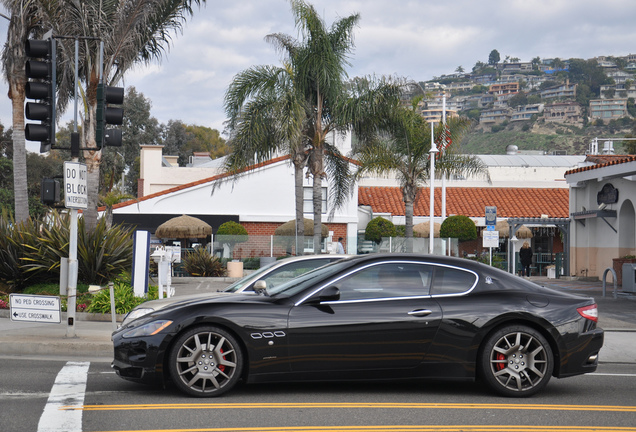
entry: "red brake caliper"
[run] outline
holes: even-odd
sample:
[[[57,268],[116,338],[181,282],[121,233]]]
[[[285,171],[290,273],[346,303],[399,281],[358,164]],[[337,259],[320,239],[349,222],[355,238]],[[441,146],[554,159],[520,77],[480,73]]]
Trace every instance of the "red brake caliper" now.
[[[505,363],[497,363],[496,365],[496,369],[499,371],[504,369],[506,367]],[[501,353],[497,353],[496,358],[498,360],[504,360],[507,358]]]
[[[223,365],[219,365],[218,368],[221,372],[224,372],[225,368],[225,366]],[[221,348],[220,352],[223,353],[223,351]],[[222,358],[225,359],[224,355]]]

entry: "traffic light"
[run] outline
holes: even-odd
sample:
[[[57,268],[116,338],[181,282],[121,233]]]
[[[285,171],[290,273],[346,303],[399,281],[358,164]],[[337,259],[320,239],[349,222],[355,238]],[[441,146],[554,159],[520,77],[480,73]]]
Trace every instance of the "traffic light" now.
[[[27,40],[25,47],[26,56],[30,59],[25,62],[25,72],[28,80],[25,89],[25,95],[27,99],[34,99],[35,101],[26,103],[25,114],[27,119],[40,121],[40,123],[30,123],[25,126],[25,140],[40,142],[40,153],[48,152],[55,143],[55,127],[56,61],[55,41],[52,37],[47,40]]]
[[[122,105],[124,100],[124,88],[107,86],[100,83],[97,89],[97,107],[96,116],[97,120],[96,137],[96,144],[99,149],[102,145],[111,146],[122,146],[122,134],[121,129],[107,129],[106,125],[122,125],[123,121],[123,108],[110,106],[111,104]]]
[[[60,201],[60,186],[59,182],[53,179],[49,178],[43,178],[41,185],[41,201],[45,204],[54,204]]]

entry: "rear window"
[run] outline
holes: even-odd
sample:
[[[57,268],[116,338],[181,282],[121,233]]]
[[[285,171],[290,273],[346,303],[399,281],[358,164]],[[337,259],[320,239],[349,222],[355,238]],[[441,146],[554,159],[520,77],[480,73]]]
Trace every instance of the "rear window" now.
[[[461,294],[470,291],[474,286],[477,280],[477,277],[474,273],[456,268],[438,266],[435,271],[435,274],[431,291],[431,295],[438,295]]]

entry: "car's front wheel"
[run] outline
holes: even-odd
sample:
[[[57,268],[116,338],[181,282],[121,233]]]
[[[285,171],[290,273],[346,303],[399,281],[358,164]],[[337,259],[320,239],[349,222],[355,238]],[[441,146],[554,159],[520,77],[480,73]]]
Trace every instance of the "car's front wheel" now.
[[[511,397],[524,397],[533,395],[545,387],[550,379],[553,371],[554,361],[552,350],[546,339],[537,331],[529,327],[521,325],[514,325],[501,328],[490,336],[483,346],[480,362],[481,374],[483,378],[490,387],[500,394]]]
[[[190,395],[200,397],[211,397],[221,395],[234,387],[240,378],[243,362],[243,356],[237,340],[226,330],[213,326],[203,326],[188,330],[177,338],[169,354],[169,370],[173,381],[180,390]]]

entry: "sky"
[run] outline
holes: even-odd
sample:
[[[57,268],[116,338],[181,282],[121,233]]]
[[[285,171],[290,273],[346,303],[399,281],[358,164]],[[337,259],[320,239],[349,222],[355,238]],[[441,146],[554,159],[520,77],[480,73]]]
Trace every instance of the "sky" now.
[[[533,58],[591,58],[604,55],[622,56],[636,52],[636,2],[632,0],[468,0],[310,0],[328,27],[337,19],[357,13],[361,16],[354,34],[354,50],[350,58],[349,76],[394,76],[423,81],[454,72],[460,65],[469,72],[477,61],[487,62],[491,50],[497,49],[503,61],[507,55],[529,62]],[[270,33],[284,33],[299,39],[288,0],[208,0],[185,25],[182,33],[176,33],[168,51],[159,62],[129,70],[120,86],[133,86],[151,102],[151,115],[164,124],[171,120],[223,130],[226,117],[223,107],[225,91],[236,74],[255,65],[280,65],[282,56],[263,39]],[[0,122],[8,128],[11,123],[11,104],[7,96],[7,85],[4,79],[0,83]],[[3,46],[6,40],[7,21],[0,17],[0,42]],[[62,119],[62,125],[73,118],[69,109]],[[30,151],[39,147],[39,143],[26,143]]]

